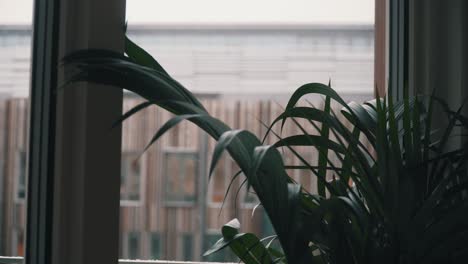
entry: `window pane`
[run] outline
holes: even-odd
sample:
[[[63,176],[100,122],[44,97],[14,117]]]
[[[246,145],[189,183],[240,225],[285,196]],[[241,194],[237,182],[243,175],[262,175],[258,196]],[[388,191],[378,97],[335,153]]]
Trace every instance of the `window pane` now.
[[[16,161],[15,173],[16,183],[16,199],[19,201],[24,201],[24,200],[26,196],[26,176],[27,178],[26,171],[27,164],[26,161],[26,151],[22,150],[17,152]]]
[[[226,173],[226,157],[224,154],[223,157],[219,160],[214,172],[211,178],[209,185],[210,188],[209,199],[210,202],[216,204],[221,204],[224,198],[225,194],[225,192],[228,180],[229,180],[228,173]]]
[[[166,202],[171,204],[178,203],[184,204],[194,202],[196,199],[196,176],[198,172],[196,169],[197,157],[197,153],[187,153],[182,151],[180,152],[170,152],[166,153],[165,165],[166,164],[164,175],[169,176],[165,179],[166,183]]]
[[[183,234],[183,242],[183,260],[188,261],[192,260],[193,258],[193,234],[189,233],[185,234]]]
[[[183,193],[181,189],[183,186],[181,182],[180,181],[183,176],[182,172],[184,171],[182,166],[182,169],[181,167],[180,160],[178,156],[176,155],[168,155],[166,161],[167,167],[166,171],[166,175],[168,175],[166,180],[168,184],[167,185],[167,200],[174,200],[181,199],[177,197],[179,196]]]
[[[151,235],[151,245],[150,258],[153,259],[161,259],[163,253],[162,250],[162,239],[160,234],[156,232],[152,232]]]
[[[139,254],[140,244],[140,234],[137,230],[136,232],[130,232],[128,239],[128,255],[129,259],[134,259],[138,258]]]
[[[25,250],[25,236],[26,214],[28,141],[29,90],[31,55],[32,0],[23,0],[19,1],[0,1],[0,194],[0,256],[24,256]]]
[[[141,159],[137,153],[130,153],[122,153],[121,168],[121,203],[126,204],[136,203],[140,202],[141,197],[142,185],[141,187],[142,178]]]
[[[315,82],[327,83],[331,78],[332,86],[348,100],[360,102],[373,97],[373,68],[374,40],[373,23],[374,1],[363,1],[359,9],[361,14],[352,13],[345,21],[334,6],[348,6],[350,1],[336,0],[316,6],[314,1],[295,3],[288,2],[288,9],[275,2],[241,0],[230,3],[229,16],[221,15],[224,11],[211,1],[201,0],[194,4],[186,1],[182,4],[191,14],[177,12],[181,2],[139,1],[127,0],[128,36],[153,55],[172,76],[200,99],[209,113],[235,128],[248,129],[260,137],[267,131],[259,121],[269,124],[278,116],[291,93],[304,83]],[[208,175],[215,142],[189,122],[181,122],[150,147],[141,158],[140,204],[132,207],[121,205],[121,230],[138,230],[145,234],[159,233],[156,243],[151,239],[141,239],[139,259],[160,258],[170,260],[203,260],[236,261],[228,250],[206,258],[201,255],[220,238],[219,232],[222,225],[234,218],[241,220],[242,232],[254,232],[261,237],[275,233],[261,206],[252,213],[259,200],[253,190],[247,191],[244,175],[233,176],[240,170],[227,154],[222,156],[209,180]],[[151,140],[157,130],[173,116],[164,110],[152,106],[131,117],[123,126],[122,151],[140,153]],[[308,171],[290,171],[290,176],[310,192],[316,193],[316,178]],[[128,111],[143,100],[127,92],[124,98],[124,111]],[[317,151],[308,149],[300,149],[311,165],[317,163]],[[284,156],[287,165],[303,165],[287,151]],[[297,132],[293,125],[286,122],[283,137]],[[314,14],[302,15],[297,12],[286,17],[280,14],[313,9]],[[323,107],[322,98],[309,98],[316,107]],[[264,16],[276,8],[285,12],[270,13],[271,21]],[[247,13],[254,11],[258,20],[248,18]],[[153,4],[164,6],[164,12],[158,13],[160,8],[151,8]],[[271,8],[263,10],[261,2]],[[120,256],[129,257],[123,249]],[[127,243],[122,237],[121,244]],[[226,195],[228,186],[231,192]]]
[[[187,201],[195,201],[196,197],[196,175],[198,175],[196,163],[197,163],[197,160],[195,155],[187,155],[183,160],[182,166],[184,167],[184,173],[182,174],[183,182],[181,182],[183,190],[184,196],[184,200]]]

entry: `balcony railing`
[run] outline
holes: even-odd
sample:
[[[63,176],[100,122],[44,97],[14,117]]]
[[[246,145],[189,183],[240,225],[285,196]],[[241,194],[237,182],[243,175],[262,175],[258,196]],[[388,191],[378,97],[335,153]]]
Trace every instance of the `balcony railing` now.
[[[233,263],[227,263],[207,262],[192,262],[176,261],[154,260],[125,260],[121,259],[120,261],[119,259],[119,264],[235,264]],[[23,264],[23,257],[0,257],[0,264]]]

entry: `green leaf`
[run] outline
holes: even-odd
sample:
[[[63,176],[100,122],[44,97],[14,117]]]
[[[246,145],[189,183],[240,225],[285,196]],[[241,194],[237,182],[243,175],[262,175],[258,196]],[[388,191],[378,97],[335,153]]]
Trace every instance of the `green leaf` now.
[[[166,74],[169,75],[161,65],[148,53],[132,41],[126,36],[125,37],[125,52],[131,60],[142,66],[148,67]]]
[[[320,147],[318,148],[319,152],[318,163],[319,168],[318,173],[319,177],[326,179],[327,170],[326,170],[328,159],[328,148],[324,147]],[[322,123],[322,125],[320,133],[323,141],[329,140],[329,127],[326,123]],[[324,197],[326,196],[325,187],[323,183],[321,182],[317,182],[317,184],[318,194]],[[331,100],[329,96],[327,96],[325,101],[324,112],[328,114],[331,112]]]
[[[180,123],[181,121],[186,120],[204,117],[208,117],[206,115],[194,114],[189,114],[185,115],[182,115],[176,116],[172,118],[168,121],[158,130],[144,149],[143,152],[144,152],[155,142],[170,129]]]
[[[147,101],[137,105],[128,111],[123,115],[116,121],[114,123],[112,127],[113,128],[117,127],[119,125],[124,121],[133,115],[146,108],[149,106],[154,105],[154,103],[152,102]]]
[[[222,227],[222,233],[223,237],[219,240],[207,251],[202,256],[206,256],[214,253],[228,246],[229,246],[236,255],[246,264],[264,264],[273,263],[269,252],[261,242],[254,234],[248,233],[239,233],[240,225],[239,221],[237,219],[233,219]]]
[[[218,140],[215,146],[213,153],[212,159],[210,163],[210,167],[209,174],[210,178],[215,168],[217,163],[221,157],[223,153],[231,143],[243,133],[245,134],[249,132],[242,130],[229,130],[222,134],[220,138]],[[242,154],[245,155],[249,156],[251,154],[246,152]],[[236,143],[239,144],[239,142]]]

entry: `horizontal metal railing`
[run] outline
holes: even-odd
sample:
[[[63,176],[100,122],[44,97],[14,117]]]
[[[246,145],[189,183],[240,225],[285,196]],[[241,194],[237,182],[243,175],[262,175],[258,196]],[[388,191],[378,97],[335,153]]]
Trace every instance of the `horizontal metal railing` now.
[[[192,262],[176,261],[154,260],[125,260],[121,259],[120,261],[119,259],[119,264],[228,264],[230,263],[225,263],[205,262]],[[0,257],[0,264],[23,264],[23,257]]]

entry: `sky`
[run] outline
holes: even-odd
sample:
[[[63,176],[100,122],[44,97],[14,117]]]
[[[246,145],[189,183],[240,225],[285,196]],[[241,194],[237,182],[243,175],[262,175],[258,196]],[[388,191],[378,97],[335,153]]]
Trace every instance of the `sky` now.
[[[127,0],[127,20],[129,25],[144,24],[265,24],[372,24],[374,19],[374,0]],[[0,25],[30,24],[32,20],[32,0],[0,0]]]

